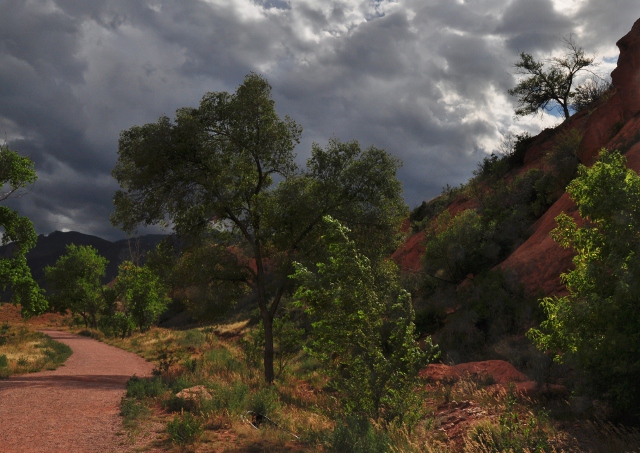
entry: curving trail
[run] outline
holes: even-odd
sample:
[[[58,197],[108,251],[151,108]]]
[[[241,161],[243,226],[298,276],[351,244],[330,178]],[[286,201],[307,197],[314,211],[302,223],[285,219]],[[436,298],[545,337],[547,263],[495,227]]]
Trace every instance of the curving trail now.
[[[57,331],[42,331],[47,335],[70,346],[73,352],[64,365],[54,371],[47,371],[19,376],[0,381],[0,449],[3,453],[82,452],[115,452],[125,450],[126,436],[118,435],[122,428],[119,412],[119,402],[124,393],[125,383],[132,375],[147,376],[151,374],[153,365],[136,355],[85,337]]]

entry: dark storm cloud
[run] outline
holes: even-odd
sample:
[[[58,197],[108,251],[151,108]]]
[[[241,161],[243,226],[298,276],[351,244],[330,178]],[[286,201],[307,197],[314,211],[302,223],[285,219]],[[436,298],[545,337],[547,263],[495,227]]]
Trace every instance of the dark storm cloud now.
[[[332,136],[384,148],[406,162],[400,174],[408,203],[413,206],[439,193],[444,184],[456,185],[469,177],[478,160],[497,146],[502,134],[510,130],[536,130],[555,121],[551,118],[532,118],[517,122],[512,117],[513,102],[505,92],[514,85],[513,66],[520,50],[543,56],[562,49],[561,37],[573,34],[588,51],[615,60],[614,42],[627,32],[640,11],[636,0],[621,0],[614,8],[605,0],[382,0],[152,0],[132,2],[128,0],[6,0],[0,3],[0,130],[13,148],[33,158],[40,178],[31,194],[11,203],[34,220],[39,233],[65,228],[113,238],[122,234],[108,226],[112,195],[117,186],[109,174],[116,160],[118,133],[137,124],[144,124],[184,106],[195,106],[206,91],[234,90],[250,70],[264,74],[272,85],[277,111],[294,117],[304,128],[303,141],[297,150],[301,163],[308,157],[312,140],[323,144]]]
[[[496,31],[507,38],[507,45],[510,50],[517,53],[522,51],[532,53],[539,50],[550,51],[558,47],[559,38],[564,35],[569,35],[574,29],[573,21],[568,18],[558,14],[550,0],[515,0],[507,8],[501,22]]]

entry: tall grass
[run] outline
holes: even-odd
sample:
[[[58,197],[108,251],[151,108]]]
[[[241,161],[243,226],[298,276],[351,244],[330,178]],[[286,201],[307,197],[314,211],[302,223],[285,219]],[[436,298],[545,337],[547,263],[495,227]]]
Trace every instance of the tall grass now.
[[[42,333],[34,331],[23,325],[12,325],[5,322],[0,328],[0,379],[8,376],[55,369],[67,360],[72,352],[68,346],[54,340]]]

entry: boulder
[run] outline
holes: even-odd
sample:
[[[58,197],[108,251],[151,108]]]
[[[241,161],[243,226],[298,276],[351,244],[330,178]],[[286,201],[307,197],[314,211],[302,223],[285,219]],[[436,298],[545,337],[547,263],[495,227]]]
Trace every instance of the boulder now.
[[[205,387],[200,385],[185,389],[184,389],[176,394],[176,398],[181,398],[187,401],[194,401],[209,400],[213,397],[211,395]]]

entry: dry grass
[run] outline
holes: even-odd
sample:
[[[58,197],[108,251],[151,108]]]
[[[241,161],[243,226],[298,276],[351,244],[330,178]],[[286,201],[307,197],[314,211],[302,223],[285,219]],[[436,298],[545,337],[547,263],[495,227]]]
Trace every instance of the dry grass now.
[[[229,324],[185,330],[154,328],[144,333],[137,332],[125,339],[105,338],[99,331],[86,331],[82,333],[143,356],[156,364],[156,371],[166,388],[165,394],[141,401],[150,409],[150,415],[141,419],[130,434],[138,450],[237,453],[249,451],[280,452],[323,452],[335,425],[335,417],[338,407],[335,397],[326,388],[326,383],[313,360],[301,354],[294,360],[289,369],[275,384],[272,392],[265,390],[262,380],[262,372],[245,357],[241,340],[250,330],[245,320]],[[530,424],[544,441],[538,450],[524,442],[511,451],[586,452],[607,452],[639,451],[640,435],[637,430],[623,429],[609,424],[580,421],[555,421],[541,413],[542,403],[524,398],[513,399],[507,390],[494,390],[488,383],[466,378],[450,384],[428,384],[425,402],[425,418],[411,431],[401,427],[390,427],[386,431],[395,453],[440,452],[482,453],[504,451],[492,444],[496,438],[531,435],[514,428],[505,429],[504,413],[516,414],[519,424]],[[173,444],[164,427],[182,409],[190,411],[203,423],[204,432],[197,442],[183,447]],[[204,385],[213,398],[185,408],[174,396],[179,390],[196,385]],[[264,422],[256,430],[247,411],[262,407],[272,422]],[[37,340],[29,340],[22,347],[35,347]],[[19,351],[15,357],[27,356]]]
[[[5,322],[0,325],[0,377],[4,377],[46,370],[53,370],[62,364],[71,354],[71,348],[61,343],[53,341],[50,337],[35,331],[23,324],[12,324]]]

